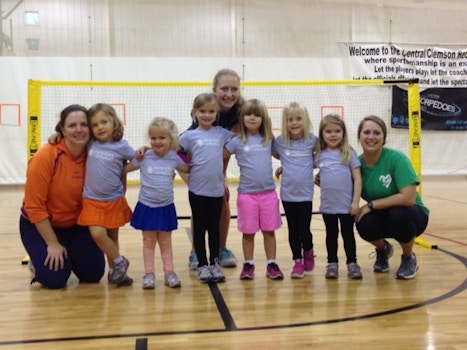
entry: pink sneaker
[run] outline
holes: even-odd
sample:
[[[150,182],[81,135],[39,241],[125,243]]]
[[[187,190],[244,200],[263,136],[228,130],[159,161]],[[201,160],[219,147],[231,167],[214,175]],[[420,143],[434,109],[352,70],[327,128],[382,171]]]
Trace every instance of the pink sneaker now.
[[[248,263],[244,263],[242,271],[240,275],[240,279],[243,280],[250,280],[254,279],[254,277],[255,265],[253,265]]]
[[[312,249],[310,250],[304,251],[304,260],[305,270],[306,272],[310,272],[314,269],[315,263],[315,259],[314,250]]]
[[[296,262],[295,263],[291,273],[291,277],[295,279],[300,279],[304,277],[305,273],[305,265],[302,259],[298,259],[294,261]]]

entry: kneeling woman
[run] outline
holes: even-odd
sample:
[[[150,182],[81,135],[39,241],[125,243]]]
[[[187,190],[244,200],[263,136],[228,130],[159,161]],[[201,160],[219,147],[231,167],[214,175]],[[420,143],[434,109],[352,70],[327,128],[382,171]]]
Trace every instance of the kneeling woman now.
[[[376,260],[373,271],[382,273],[389,272],[388,260],[392,255],[395,248],[384,238],[392,238],[400,243],[402,250],[402,261],[395,277],[399,279],[413,279],[416,275],[418,268],[417,260],[413,250],[415,238],[424,232],[428,223],[429,210],[425,207],[419,194],[416,189],[420,182],[408,158],[401,151],[384,147],[387,135],[387,128],[383,120],[376,116],[367,116],[360,123],[358,129],[358,138],[364,153],[360,155],[362,182],[362,198],[368,202],[361,207],[360,214],[356,220],[356,228],[362,238],[376,247]]]

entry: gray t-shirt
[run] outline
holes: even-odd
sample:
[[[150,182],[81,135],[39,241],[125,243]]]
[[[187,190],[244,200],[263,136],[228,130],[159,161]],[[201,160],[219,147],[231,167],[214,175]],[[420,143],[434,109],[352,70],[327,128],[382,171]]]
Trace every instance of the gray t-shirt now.
[[[140,174],[141,186],[138,201],[151,208],[163,207],[174,203],[174,193],[173,182],[175,170],[181,168],[184,164],[183,160],[179,157],[175,151],[170,150],[165,156],[161,157],[152,150],[146,150],[143,160],[139,161],[136,158],[131,161],[136,167],[140,169]]]
[[[89,148],[87,158],[85,183],[83,193],[84,198],[92,199],[98,201],[112,201],[122,198],[124,194],[124,188],[121,177],[124,164],[125,161],[131,160],[135,157],[136,153],[126,140],[122,140],[114,142],[101,142],[97,140],[93,140]]]
[[[282,168],[282,176],[280,192],[281,201],[298,202],[313,201],[314,189],[314,179],[313,174],[314,162],[313,151],[318,139],[314,134],[310,133],[308,136],[299,140],[290,140],[290,146],[288,146],[282,136],[277,137],[273,144],[273,151],[279,154]]]
[[[324,150],[317,161],[317,166],[320,170],[320,176],[321,199],[320,212],[327,214],[349,214],[351,205],[353,198],[353,184],[352,169],[359,168],[361,164],[355,151],[351,151],[351,160],[348,165],[344,164],[340,150]]]
[[[211,197],[222,197],[224,193],[223,154],[223,149],[225,144],[232,136],[231,132],[219,126],[214,126],[208,130],[195,129],[186,131],[182,134],[179,142],[184,151],[192,155],[190,166],[191,164],[189,179],[189,190],[197,195]]]
[[[235,154],[238,166],[240,167],[240,182],[238,188],[238,193],[247,193],[251,194],[264,192],[274,190],[276,186],[273,179],[272,160],[272,142],[265,146],[262,144],[263,138],[261,135],[257,134],[252,136],[248,136],[247,142],[243,143],[239,136],[235,137],[227,143],[225,147],[231,154]]]

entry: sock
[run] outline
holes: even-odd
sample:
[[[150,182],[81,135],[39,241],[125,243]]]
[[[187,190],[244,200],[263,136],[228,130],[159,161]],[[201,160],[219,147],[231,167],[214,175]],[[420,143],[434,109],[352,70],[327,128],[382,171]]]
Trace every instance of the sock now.
[[[267,262],[268,265],[272,263],[274,263],[275,265],[276,261],[275,259],[268,259]]]
[[[255,265],[255,264],[254,260],[246,260],[245,263],[247,263],[251,265]]]

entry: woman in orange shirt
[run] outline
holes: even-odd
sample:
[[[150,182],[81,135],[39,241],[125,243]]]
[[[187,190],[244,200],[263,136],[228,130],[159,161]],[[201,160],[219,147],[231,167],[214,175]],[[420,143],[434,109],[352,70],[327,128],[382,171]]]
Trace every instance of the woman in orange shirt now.
[[[90,132],[87,120],[87,109],[79,105],[70,105],[61,112],[60,119],[55,128],[56,132],[60,134],[61,140],[55,144],[46,144],[29,160],[23,205],[21,209],[20,226],[21,239],[34,267],[35,276],[33,280],[50,289],[57,289],[65,286],[72,271],[81,282],[92,283],[99,282],[104,273],[105,267],[104,255],[93,240],[87,227],[77,225],[77,220],[82,208],[82,193],[84,184],[87,146],[90,136]]]

